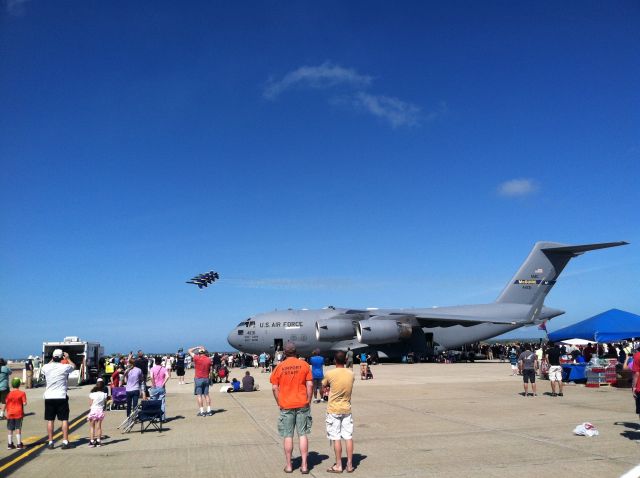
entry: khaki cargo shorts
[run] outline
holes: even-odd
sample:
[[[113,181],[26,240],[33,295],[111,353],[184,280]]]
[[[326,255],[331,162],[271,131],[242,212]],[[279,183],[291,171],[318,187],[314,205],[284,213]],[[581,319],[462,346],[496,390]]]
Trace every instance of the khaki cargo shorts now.
[[[298,436],[305,436],[310,434],[312,425],[312,418],[310,408],[307,406],[302,408],[290,409],[281,409],[278,421],[278,431],[281,437],[294,437],[294,429],[297,430]]]

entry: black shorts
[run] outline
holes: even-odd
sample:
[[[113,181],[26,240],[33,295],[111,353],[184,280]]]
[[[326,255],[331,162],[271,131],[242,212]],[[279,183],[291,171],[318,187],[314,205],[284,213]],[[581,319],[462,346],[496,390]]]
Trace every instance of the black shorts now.
[[[177,376],[183,376],[185,375],[185,371],[184,367],[178,367],[177,366],[176,371]]]
[[[525,383],[529,382],[531,383],[535,383],[536,376],[535,371],[536,370],[530,369],[525,369],[522,371],[523,381]]]
[[[55,420],[56,418],[59,420],[68,420],[70,411],[69,408],[68,397],[64,399],[45,399],[45,406],[44,419],[48,421]]]
[[[18,418],[20,419],[7,419],[7,429],[8,431],[21,430],[22,428],[22,424],[23,418]]]
[[[640,392],[636,392],[635,402],[636,406],[636,412],[639,416],[640,414]]]

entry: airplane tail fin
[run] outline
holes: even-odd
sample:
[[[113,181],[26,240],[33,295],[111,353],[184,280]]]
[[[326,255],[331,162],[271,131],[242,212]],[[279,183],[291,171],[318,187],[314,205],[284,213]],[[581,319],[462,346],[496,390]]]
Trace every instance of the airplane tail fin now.
[[[571,259],[588,251],[624,245],[629,243],[621,241],[617,242],[577,245],[572,246],[553,242],[537,242],[527,258],[496,300],[499,303],[505,302],[531,305],[535,309],[541,308],[545,297],[552,288],[561,272]]]

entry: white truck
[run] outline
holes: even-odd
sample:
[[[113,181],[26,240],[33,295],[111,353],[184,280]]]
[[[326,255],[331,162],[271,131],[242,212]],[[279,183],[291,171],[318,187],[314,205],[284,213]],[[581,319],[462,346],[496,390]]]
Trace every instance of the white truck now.
[[[101,359],[104,355],[104,348],[97,342],[93,342],[82,340],[78,337],[70,336],[72,337],[65,337],[63,341],[59,342],[43,342],[42,363],[45,364],[51,361],[54,349],[59,349],[68,353],[72,362],[76,365],[76,369],[70,377],[70,380],[77,379],[78,385],[95,382],[99,376],[100,370]]]

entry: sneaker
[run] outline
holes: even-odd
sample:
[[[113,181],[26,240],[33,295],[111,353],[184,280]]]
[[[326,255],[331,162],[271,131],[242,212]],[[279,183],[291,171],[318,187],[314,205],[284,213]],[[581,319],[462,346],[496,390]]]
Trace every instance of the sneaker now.
[[[17,444],[16,448],[19,449],[24,449],[25,447],[25,446],[22,442],[18,444]]]
[[[88,446],[92,448],[96,446],[94,441],[92,440],[91,439],[88,445]]]
[[[561,392],[559,392],[558,395],[559,397],[563,397],[563,393]]]
[[[205,416],[213,416],[214,414],[214,412],[213,411],[209,411],[205,413]]]
[[[17,448],[15,447],[17,446],[12,443],[8,443],[7,445],[7,449],[10,450]]]
[[[62,449],[67,450],[65,449],[70,449],[71,447],[70,443],[64,443],[64,441],[61,447]]]
[[[53,442],[49,442],[47,446],[48,449],[53,450],[54,448],[54,444]]]
[[[95,447],[101,447],[101,443],[99,440],[95,442]]]
[[[205,413],[203,412],[198,412],[197,416],[201,417],[205,416]]]

